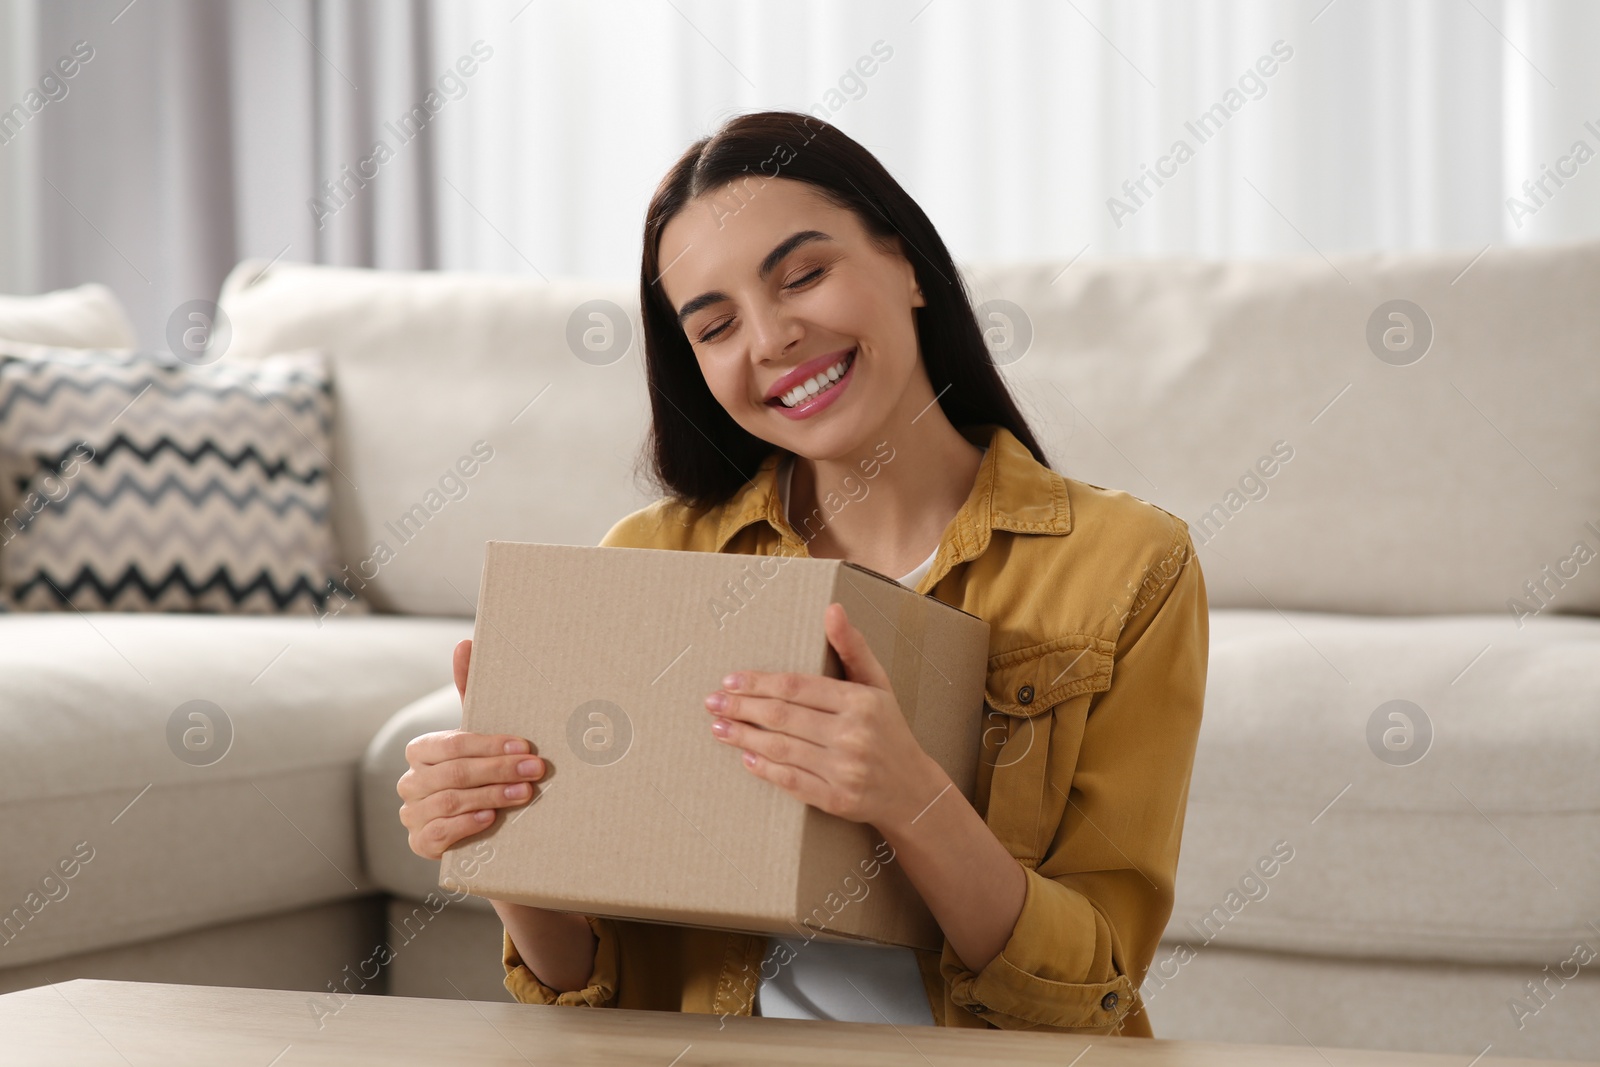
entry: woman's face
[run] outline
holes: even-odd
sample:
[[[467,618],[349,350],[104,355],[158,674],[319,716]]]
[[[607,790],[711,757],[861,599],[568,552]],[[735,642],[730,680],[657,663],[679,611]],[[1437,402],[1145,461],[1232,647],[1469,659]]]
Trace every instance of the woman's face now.
[[[661,283],[682,324],[711,392],[739,425],[763,440],[810,459],[846,459],[874,447],[900,408],[914,416],[933,396],[921,359],[911,308],[925,304],[910,264],[897,248],[887,251],[873,242],[853,212],[833,204],[807,184],[789,178],[726,186],[694,200],[665,226],[660,242]]]

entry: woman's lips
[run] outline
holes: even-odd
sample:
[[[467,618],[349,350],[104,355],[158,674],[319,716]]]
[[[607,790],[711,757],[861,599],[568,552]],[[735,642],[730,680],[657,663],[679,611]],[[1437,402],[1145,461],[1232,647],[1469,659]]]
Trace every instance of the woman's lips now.
[[[854,354],[857,349],[853,347],[813,358],[797,366],[779,377],[766,391],[763,399],[767,402],[771,402],[790,392],[793,388],[814,377]]]
[[[858,361],[858,349],[853,349],[847,358],[849,363],[843,374],[828,388],[801,401],[792,407],[785,407],[780,400],[774,400],[768,403],[785,417],[796,420],[811,417],[834,403],[850,384]]]

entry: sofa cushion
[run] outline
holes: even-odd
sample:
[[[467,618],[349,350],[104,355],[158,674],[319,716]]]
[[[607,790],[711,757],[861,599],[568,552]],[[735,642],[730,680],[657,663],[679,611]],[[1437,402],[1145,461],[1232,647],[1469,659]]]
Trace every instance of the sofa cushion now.
[[[1590,966],[1559,965],[1567,953],[1541,967],[1388,959],[1332,959],[1322,956],[1237,950],[1215,945],[1162,978],[1153,969],[1139,990],[1157,1037],[1166,1040],[1306,1047],[1323,1050],[1329,1062],[1474,1067],[1571,1067],[1592,1062],[1600,1043],[1600,979]],[[1293,1063],[1295,1054],[1262,1048],[1261,1063]],[[1228,1050],[1225,1062],[1250,1063],[1242,1051]],[[1422,1057],[1390,1057],[1377,1050],[1430,1053]],[[1528,990],[1529,982],[1545,983],[1538,996]],[[1590,933],[1589,945],[1600,945],[1600,937]]]
[[[0,827],[6,827],[0,875],[0,967],[20,964],[372,892],[358,850],[356,766],[373,735],[395,711],[448,679],[451,649],[471,628],[460,619],[359,616],[318,621],[309,617],[44,613],[0,615],[0,747],[6,767],[0,778]]]
[[[1540,964],[1563,957],[1583,930],[1580,919],[1600,912],[1600,784],[1591,771],[1600,761],[1600,723],[1591,712],[1600,700],[1600,620],[1540,618],[1519,632],[1494,616],[1404,619],[1222,610],[1212,613],[1207,700],[1189,798],[1173,913],[1166,942],[1335,955]],[[437,888],[438,866],[409,851],[394,784],[406,768],[405,744],[422,733],[460,726],[460,697],[446,684],[395,715],[374,738],[362,763],[362,843],[368,871],[378,887],[415,901]]]
[[[83,348],[126,348],[136,344],[133,328],[125,311],[112,291],[102,284],[93,283],[32,296],[0,295],[0,339],[22,342]]]
[[[333,459],[349,478],[333,485],[336,528],[344,564],[371,580],[358,590],[381,608],[412,613],[471,615],[476,598],[485,540],[496,539],[594,545],[616,520],[653,498],[634,482],[634,465],[649,415],[638,345],[636,298],[625,283],[601,285],[462,273],[381,271],[245,261],[225,281],[220,301],[233,323],[227,359],[254,359],[279,351],[315,346],[331,355],[341,396]]]
[[[1324,610],[1372,614],[1600,612],[1600,375],[1594,371],[1600,332],[1600,241],[1560,246],[1370,255],[1266,261],[1115,261],[1012,265],[973,271],[975,299],[994,346],[1056,469],[1087,482],[1126,489],[1187,519],[1204,565],[1211,607]]]
[[[460,728],[462,716],[461,698],[453,682],[427,694],[399,711],[375,734],[362,759],[360,777],[362,848],[367,873],[376,886],[411,901],[425,901],[430,894],[445,895],[439,889],[440,862],[423,859],[410,849],[407,830],[399,821],[398,812],[401,802],[395,786],[408,767],[405,751],[410,740],[425,733]],[[454,906],[471,910],[493,910],[486,899],[470,895],[451,900]]]
[[[1207,698],[1191,785],[1177,880],[1177,900],[1164,940],[1288,952],[1539,965],[1567,958],[1577,938],[1598,936],[1585,922],[1600,914],[1600,758],[1600,620],[1553,617],[1531,620],[1521,631],[1497,615],[1407,619],[1221,610],[1212,612]]]
[[[1207,570],[1212,606],[1346,611],[1372,614],[1600,612],[1600,466],[1600,377],[1589,374],[1600,313],[1586,295],[1600,286],[1600,242],[1551,247],[1370,255],[1263,261],[1104,261],[975,267],[969,271],[981,319],[1056,468],[1089,482],[1125,488],[1188,519]],[[636,296],[628,283],[553,282],[460,273],[378,271],[245,261],[226,280],[221,301],[234,323],[230,353],[244,359],[309,345],[330,351],[344,389],[335,459],[363,492],[335,485],[335,514],[346,564],[396,552],[371,582],[377,602],[407,611],[465,613],[474,595],[483,542],[491,537],[587,544],[652,494],[631,480],[648,413],[639,357]],[[500,458],[469,479],[453,473],[476,449]]]
[[[11,607],[30,609],[335,614],[365,610],[338,575],[330,513],[332,393],[324,358],[314,351],[277,355],[252,363],[193,366],[168,354],[20,346],[0,342],[0,518],[4,518],[4,552],[0,554],[0,589]]]

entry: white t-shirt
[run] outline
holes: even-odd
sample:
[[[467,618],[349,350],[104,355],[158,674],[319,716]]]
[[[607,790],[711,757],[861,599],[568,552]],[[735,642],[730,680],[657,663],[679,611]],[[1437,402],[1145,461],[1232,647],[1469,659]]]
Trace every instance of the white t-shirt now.
[[[763,964],[753,1012],[758,1016],[930,1026],[934,1024],[915,955],[910,948],[872,944],[845,944],[815,940],[772,938]],[[793,462],[792,454],[782,460],[777,492],[786,517]],[[933,553],[910,573],[898,579],[902,584],[914,590],[931,568],[938,553],[937,545]],[[776,969],[775,977],[767,979],[765,974]]]

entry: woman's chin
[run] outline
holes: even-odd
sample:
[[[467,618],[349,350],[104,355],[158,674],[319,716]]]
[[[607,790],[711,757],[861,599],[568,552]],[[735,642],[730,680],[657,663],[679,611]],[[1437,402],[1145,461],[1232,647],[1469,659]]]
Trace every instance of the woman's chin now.
[[[871,452],[883,435],[873,436],[874,427],[863,425],[860,421],[841,412],[845,417],[813,425],[802,423],[798,427],[788,424],[780,429],[786,432],[763,435],[772,443],[798,456],[816,462],[847,461],[865,452]]]

